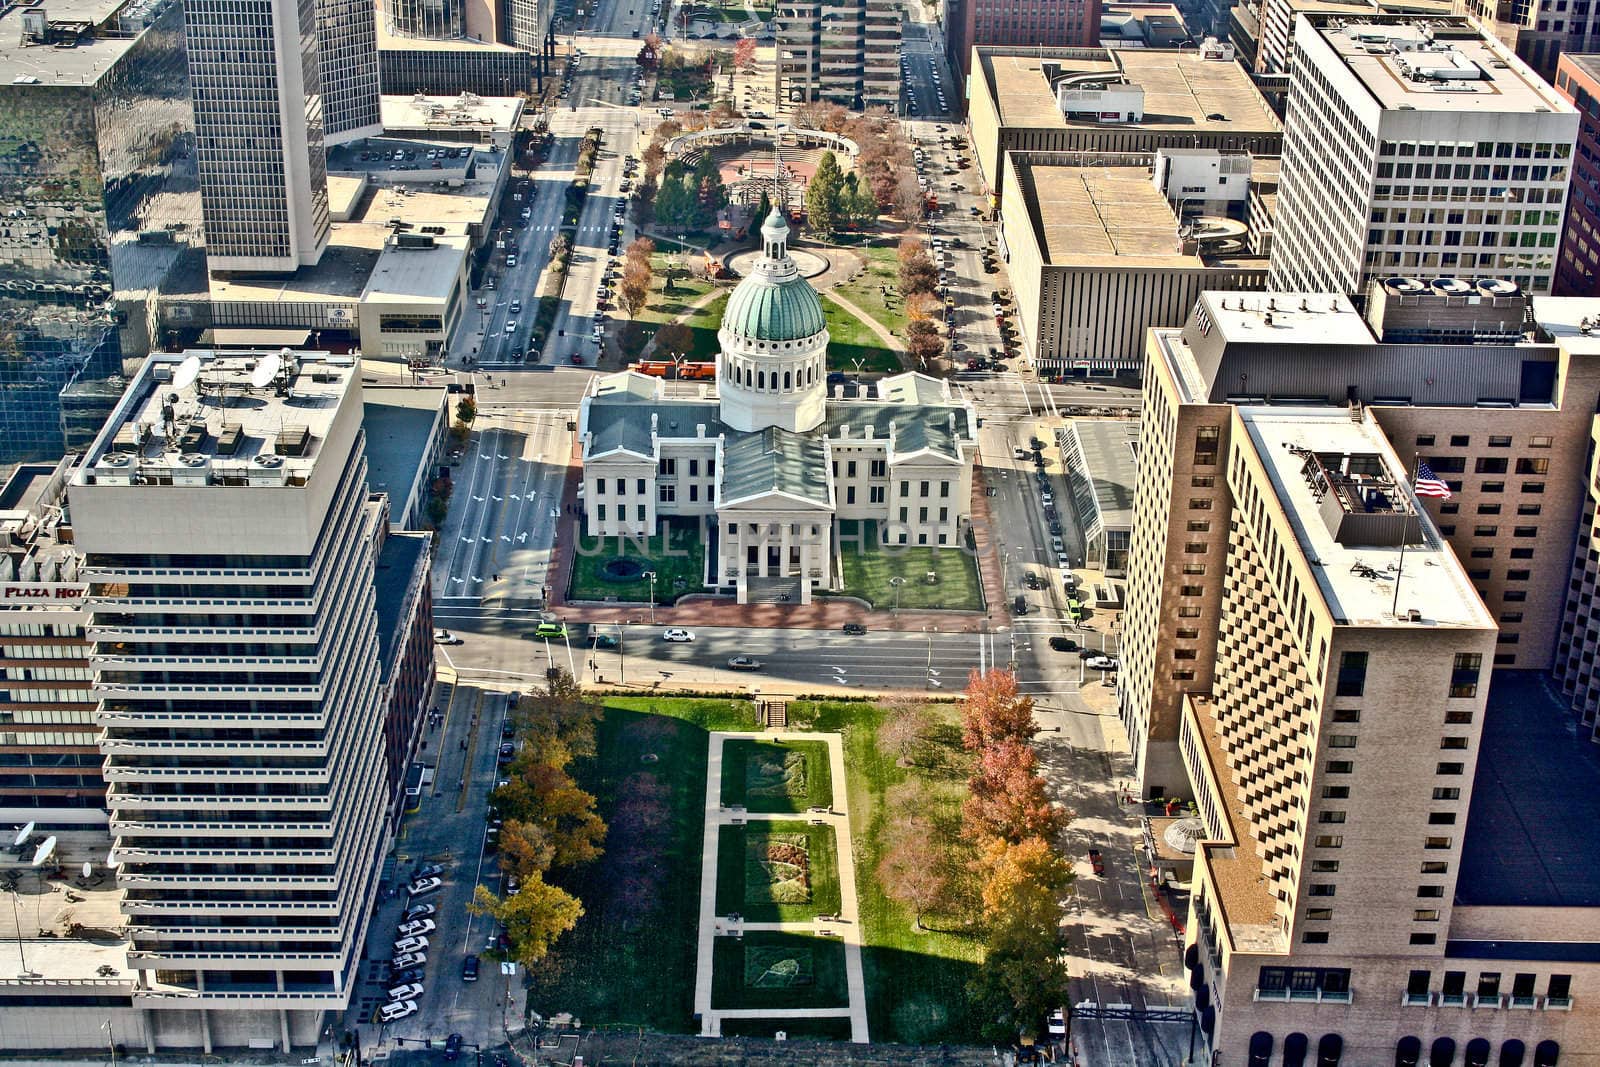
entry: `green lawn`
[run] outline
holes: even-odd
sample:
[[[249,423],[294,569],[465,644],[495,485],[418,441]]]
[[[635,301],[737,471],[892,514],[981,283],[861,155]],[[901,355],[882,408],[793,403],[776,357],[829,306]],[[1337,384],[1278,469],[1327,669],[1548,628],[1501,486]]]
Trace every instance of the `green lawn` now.
[[[686,517],[669,517],[661,520],[657,533],[644,541],[621,538],[579,539],[568,596],[572,600],[602,601],[609,597],[625,602],[650,602],[651,582],[643,576],[625,581],[613,581],[602,578],[602,569],[607,561],[619,556],[639,559],[656,574],[655,595],[657,604],[673,604],[681,595],[704,590],[704,542],[697,520]]]
[[[877,608],[960,610],[982,611],[983,603],[975,558],[965,549],[878,544],[877,522],[863,519],[853,528],[853,520],[841,520],[841,563],[845,586],[842,593],[864,599]],[[936,573],[938,581],[931,584],[926,580],[929,572]],[[903,578],[897,590],[890,579]]]
[[[701,706],[708,702],[625,698],[605,701],[605,715],[597,731],[597,755],[574,766],[579,785],[599,798],[599,810],[609,827],[604,857],[561,882],[582,900],[586,912],[574,930],[559,941],[545,965],[530,973],[529,1005],[544,1015],[566,1011],[591,1023],[632,1024],[670,1032],[691,1032],[699,1028],[692,1022],[707,750],[706,728],[743,725],[730,702],[715,710]]]
[[[651,338],[662,325],[681,319],[694,335],[689,357],[691,361],[713,361],[719,349],[716,335],[727,301],[728,291],[723,291],[701,309],[690,307],[696,300],[717,287],[710,282],[692,275],[685,276],[681,267],[673,271],[673,293],[665,293],[665,276],[675,257],[671,254],[658,251],[651,258],[654,273],[649,301],[636,320],[641,325],[645,338]],[[698,253],[688,261],[699,263]]]
[[[751,739],[731,739],[724,742],[722,765],[721,802],[729,806],[741,806],[752,812],[799,813],[814,807],[829,808],[833,802],[830,764],[827,743],[820,741],[774,741]]]
[[[714,942],[712,997],[713,1009],[812,1007],[845,1007],[848,1003],[844,946],[840,940],[801,933],[757,931],[744,934],[742,938],[720,937]]]
[[[720,828],[717,874],[716,912],[721,915],[740,913],[749,922],[777,922],[800,921],[839,913],[840,899],[837,848],[832,827],[796,821],[759,821]]]
[[[903,336],[907,325],[904,303],[899,292],[898,255],[895,247],[864,247],[858,250],[866,261],[864,268],[855,280],[836,285],[832,291],[838,292],[877,321],[896,336]]]
[[[977,1040],[983,1021],[971,1012],[965,984],[974,976],[982,958],[982,937],[966,935],[960,915],[931,915],[924,918],[930,930],[916,931],[911,911],[889,900],[875,883],[876,872],[883,858],[887,791],[915,776],[928,783],[939,803],[928,815],[947,825],[957,821],[971,757],[962,749],[955,705],[933,705],[929,712],[940,719],[927,751],[913,768],[900,767],[893,756],[879,749],[877,738],[887,712],[868,702],[796,702],[789,705],[790,726],[843,733],[848,782],[847,790],[857,872],[870,1035],[874,1042],[939,1043],[970,1043]]]
[[[861,370],[867,372],[894,373],[902,370],[899,356],[895,351],[884,346],[880,338],[864,323],[824,294],[821,301],[830,335],[827,366],[829,370],[854,372],[857,368],[857,360],[861,361]]]

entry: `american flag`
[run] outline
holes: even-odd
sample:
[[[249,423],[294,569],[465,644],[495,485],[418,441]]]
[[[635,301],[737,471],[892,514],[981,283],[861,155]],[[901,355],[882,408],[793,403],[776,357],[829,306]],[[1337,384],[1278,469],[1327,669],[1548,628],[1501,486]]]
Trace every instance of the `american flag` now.
[[[1434,497],[1442,499],[1449,499],[1452,495],[1446,482],[1438,478],[1435,473],[1427,463],[1419,461],[1414,482],[1414,490],[1419,497]]]

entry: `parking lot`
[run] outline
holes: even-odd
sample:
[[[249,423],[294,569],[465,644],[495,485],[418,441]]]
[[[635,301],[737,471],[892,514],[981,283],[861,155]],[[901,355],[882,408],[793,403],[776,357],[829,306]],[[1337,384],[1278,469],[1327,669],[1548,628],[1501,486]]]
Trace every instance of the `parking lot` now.
[[[415,811],[404,817],[394,854],[386,864],[384,889],[370,929],[346,1028],[360,1030],[365,1055],[426,1039],[441,1047],[455,1033],[468,1051],[504,1044],[506,1023],[523,1018],[525,999],[522,974],[508,975],[490,954],[497,946],[499,931],[487,920],[471,915],[467,908],[477,884],[500,890],[500,877],[495,854],[484,852],[488,794],[495,784],[508,702],[508,693],[442,684],[422,760],[435,765],[432,781],[423,787]],[[380,1018],[389,1003],[417,1006],[391,1010],[399,1018]],[[411,921],[424,925],[401,931],[408,907],[415,909]],[[476,977],[469,977],[467,958],[476,958]],[[390,997],[390,989],[406,988],[399,998]]]

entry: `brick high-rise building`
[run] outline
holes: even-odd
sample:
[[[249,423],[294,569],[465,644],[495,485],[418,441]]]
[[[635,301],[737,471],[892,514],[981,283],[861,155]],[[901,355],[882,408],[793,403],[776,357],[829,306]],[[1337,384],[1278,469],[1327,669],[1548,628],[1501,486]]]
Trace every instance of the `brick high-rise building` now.
[[[1561,55],[1554,83],[1557,90],[1577,108],[1580,120],[1577,146],[1572,158],[1572,177],[1565,219],[1565,226],[1556,267],[1554,290],[1557,295],[1600,296],[1600,55],[1568,54]]]
[[[970,72],[973,46],[987,45],[1023,48],[1045,47],[1098,47],[1100,40],[1101,0],[947,0],[945,7],[945,46],[951,65],[964,77]]]
[[[1600,48],[1600,12],[1590,0],[1499,0],[1454,0],[1453,8],[1456,13],[1470,16],[1489,33],[1515,51],[1517,55],[1547,79],[1553,78],[1560,55],[1566,52],[1590,52]]]

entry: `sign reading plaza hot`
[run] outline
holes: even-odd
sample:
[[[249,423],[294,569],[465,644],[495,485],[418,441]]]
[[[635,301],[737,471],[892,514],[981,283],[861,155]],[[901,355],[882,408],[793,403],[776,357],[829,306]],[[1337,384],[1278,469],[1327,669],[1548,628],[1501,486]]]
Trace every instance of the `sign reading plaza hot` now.
[[[88,587],[87,583],[11,583],[0,586],[0,603],[37,602],[79,602],[85,597]]]

